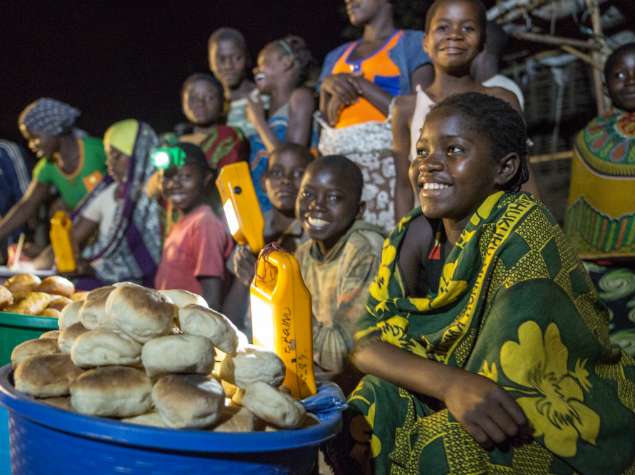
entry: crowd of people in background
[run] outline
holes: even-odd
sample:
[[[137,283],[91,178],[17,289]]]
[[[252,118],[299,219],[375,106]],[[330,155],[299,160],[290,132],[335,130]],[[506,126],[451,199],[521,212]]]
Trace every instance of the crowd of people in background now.
[[[184,79],[180,102],[187,122],[162,135],[142,121],[117,116],[101,140],[75,127],[80,110],[46,97],[27,106],[18,119],[19,128],[38,160],[35,164],[20,145],[0,140],[0,241],[10,245],[42,208],[67,211],[73,222],[77,269],[71,277],[83,291],[125,280],[157,289],[185,289],[202,296],[210,307],[223,313],[242,329],[250,329],[249,290],[257,257],[249,246],[236,244],[230,234],[215,183],[219,170],[229,164],[247,161],[265,223],[264,239],[295,255],[312,298],[315,371],[338,382],[351,395],[343,431],[326,456],[339,473],[420,473],[425,464],[454,467],[468,462],[485,471],[505,467],[523,471],[522,453],[541,460],[549,473],[615,473],[633,466],[635,391],[635,334],[632,293],[611,297],[610,292],[596,293],[606,279],[635,274],[624,256],[635,252],[635,132],[635,45],[618,48],[605,64],[606,91],[615,108],[591,122],[576,139],[570,202],[564,235],[542,203],[529,163],[522,93],[516,84],[497,71],[506,39],[501,26],[487,21],[481,0],[436,0],[427,12],[424,32],[395,29],[390,0],[346,0],[350,23],[364,29],[361,39],[344,44],[327,55],[315,90],[305,85],[314,59],[302,37],[289,36],[267,44],[260,52],[252,72],[245,37],[235,28],[220,28],[208,38],[209,70]],[[33,269],[54,267],[53,249],[24,246]],[[152,160],[156,149],[168,149],[177,159],[164,168]],[[605,300],[619,336],[610,338]],[[628,453],[608,464],[603,451]]]

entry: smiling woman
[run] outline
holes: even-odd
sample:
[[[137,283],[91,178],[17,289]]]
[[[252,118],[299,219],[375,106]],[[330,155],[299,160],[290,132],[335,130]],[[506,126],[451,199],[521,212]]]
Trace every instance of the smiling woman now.
[[[413,167],[419,183],[422,206],[405,217],[385,242],[381,265],[355,336],[354,364],[367,374],[349,398],[344,430],[326,454],[347,474],[370,464],[375,473],[458,473],[467,465],[474,474],[510,470],[516,473],[621,473],[634,466],[635,397],[618,389],[634,386],[635,363],[629,355],[610,345],[607,314],[583,266],[572,251],[557,223],[543,205],[529,194],[516,191],[526,180],[526,132],[523,120],[506,101],[483,94],[469,93],[450,97],[432,108],[425,121]]]

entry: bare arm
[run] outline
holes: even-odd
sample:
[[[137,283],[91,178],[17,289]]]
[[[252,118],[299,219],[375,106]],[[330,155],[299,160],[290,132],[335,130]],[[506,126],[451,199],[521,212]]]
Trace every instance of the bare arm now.
[[[414,93],[416,85],[420,86],[422,90],[426,89],[433,83],[435,75],[434,70],[433,64],[429,63],[420,66],[412,73],[410,79],[411,89]]]
[[[50,195],[50,186],[47,184],[43,184],[34,179],[30,184],[25,194],[7,213],[0,222],[0,240],[7,238],[10,234],[22,225],[36,212],[38,207],[45,202]]]
[[[366,99],[383,114],[387,116],[389,112],[388,108],[394,96],[384,90],[379,86],[368,80],[352,74],[350,80],[352,82],[356,84],[362,96]]]
[[[378,341],[355,353],[353,363],[364,373],[371,374],[412,392],[420,393],[440,400],[463,427],[484,449],[491,450],[497,444],[510,440],[517,444],[530,442],[533,431],[531,424],[518,404],[505,390],[486,377],[426,359],[384,342]]]
[[[202,291],[202,296],[206,301],[211,309],[221,312],[221,304],[222,282],[219,277],[205,276],[198,276],[197,278],[201,285]]]
[[[78,221],[73,227],[73,233],[79,249],[83,249],[85,244],[88,239],[99,227],[99,223],[93,221],[81,216]]]
[[[244,323],[242,320],[246,313],[250,300],[250,287],[243,284],[239,279],[235,278],[222,306],[222,313],[226,316],[239,328],[244,328]]]
[[[400,220],[409,212],[413,209],[414,201],[414,192],[409,179],[410,155],[410,121],[414,112],[415,100],[415,95],[408,95],[397,99],[394,106],[391,126],[393,135],[393,151],[396,173],[395,196],[395,219],[397,223]]]
[[[305,88],[298,88],[292,93],[290,98],[289,121],[286,133],[286,141],[289,143],[294,143],[306,146],[310,145],[312,118],[315,104],[311,92]]]
[[[276,149],[275,148],[281,144],[280,140],[275,135],[267,122],[265,115],[264,107],[261,100],[259,98],[255,101],[248,97],[247,96],[248,103],[246,109],[246,115],[248,120],[253,124],[269,153]]]

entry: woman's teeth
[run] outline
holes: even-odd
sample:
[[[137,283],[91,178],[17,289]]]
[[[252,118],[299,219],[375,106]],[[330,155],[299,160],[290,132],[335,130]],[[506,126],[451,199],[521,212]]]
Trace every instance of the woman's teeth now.
[[[425,183],[423,189],[426,190],[430,190],[445,189],[449,187],[451,185],[436,183]]]
[[[327,225],[331,222],[328,222],[328,221],[316,218],[309,217],[308,216],[307,221],[311,226],[315,227],[319,227]]]
[[[263,73],[259,73],[254,76],[255,81],[258,81],[265,78],[265,74]]]

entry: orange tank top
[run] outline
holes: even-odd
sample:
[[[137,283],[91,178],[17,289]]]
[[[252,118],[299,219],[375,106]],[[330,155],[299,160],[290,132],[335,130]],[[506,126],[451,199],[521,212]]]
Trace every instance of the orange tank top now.
[[[389,57],[388,51],[396,45],[403,33],[403,30],[397,30],[386,42],[382,48],[369,57],[356,61],[348,61],[350,54],[359,44],[361,40],[352,43],[336,63],[331,74],[357,72],[362,70],[364,78],[372,82],[394,96],[400,95],[400,78],[401,72],[397,66]],[[387,117],[365,98],[360,97],[358,102],[344,108],[341,113],[336,128],[340,128],[372,121],[383,122]]]

